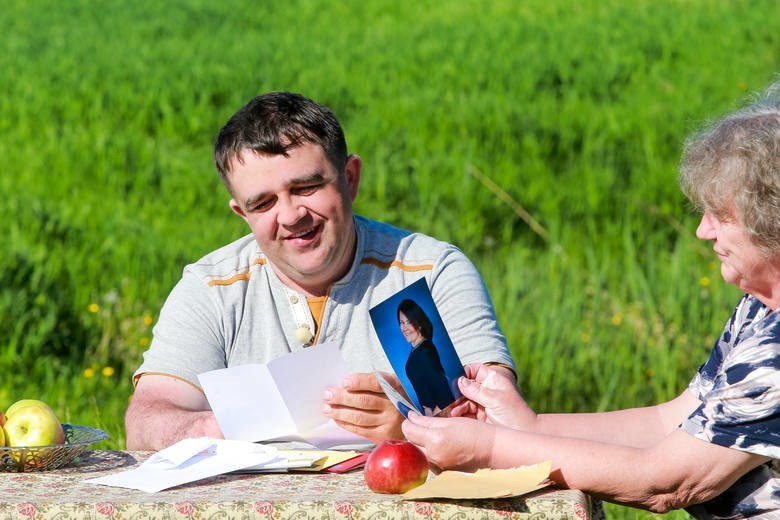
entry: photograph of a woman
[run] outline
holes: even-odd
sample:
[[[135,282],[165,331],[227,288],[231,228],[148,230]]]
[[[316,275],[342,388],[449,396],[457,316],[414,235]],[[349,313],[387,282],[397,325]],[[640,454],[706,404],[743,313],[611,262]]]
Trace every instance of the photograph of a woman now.
[[[371,320],[382,349],[392,368],[392,374],[383,372],[387,369],[374,369],[377,379],[385,392],[405,418],[411,409],[425,416],[447,415],[449,411],[463,397],[455,381],[465,374],[462,361],[438,310],[424,276],[407,285],[370,309]]]
[[[438,352],[432,340],[433,334],[433,327],[431,321],[420,306],[411,299],[405,299],[398,306],[397,316],[399,326],[404,337],[411,347],[405,366],[406,375],[410,382],[426,415],[435,415],[453,402],[455,398],[453,394]]]

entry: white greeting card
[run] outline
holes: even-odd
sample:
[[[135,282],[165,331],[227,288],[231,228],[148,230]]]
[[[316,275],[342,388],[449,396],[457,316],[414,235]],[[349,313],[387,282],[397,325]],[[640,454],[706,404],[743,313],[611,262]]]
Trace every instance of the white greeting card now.
[[[330,386],[337,386],[349,372],[336,343],[324,343],[277,358],[266,364],[246,364],[207,372],[197,376],[225,438],[249,441],[303,441],[319,448],[342,446],[364,445],[371,442],[339,427],[321,412],[323,390]]]

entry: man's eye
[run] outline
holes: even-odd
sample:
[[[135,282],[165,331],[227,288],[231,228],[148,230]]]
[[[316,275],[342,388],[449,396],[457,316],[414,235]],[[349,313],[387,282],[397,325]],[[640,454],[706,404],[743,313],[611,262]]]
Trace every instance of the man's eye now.
[[[315,184],[317,185],[302,186],[295,189],[295,193],[299,195],[310,195],[317,191],[321,185],[319,184]]]
[[[251,211],[256,212],[261,212],[266,211],[273,206],[274,201],[273,199],[270,199],[259,202],[252,207]]]

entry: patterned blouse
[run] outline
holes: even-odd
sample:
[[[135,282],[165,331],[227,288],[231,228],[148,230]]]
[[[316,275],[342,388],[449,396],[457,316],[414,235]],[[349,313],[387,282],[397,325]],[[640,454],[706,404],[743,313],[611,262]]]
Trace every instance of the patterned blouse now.
[[[689,385],[689,389],[702,403],[682,424],[682,429],[693,436],[718,445],[771,457],[770,461],[755,468],[740,478],[726,491],[711,501],[688,508],[688,512],[698,518],[726,519],[751,517],[780,518],[780,313],[774,312],[754,297],[746,294],[740,301],[720,337],[717,341],[707,362],[703,364]]]

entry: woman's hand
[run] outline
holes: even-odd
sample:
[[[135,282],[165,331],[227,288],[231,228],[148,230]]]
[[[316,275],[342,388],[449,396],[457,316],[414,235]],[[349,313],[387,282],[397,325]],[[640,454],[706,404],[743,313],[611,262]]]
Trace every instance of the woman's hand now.
[[[459,389],[467,400],[457,405],[449,412],[452,417],[460,416],[474,418],[480,421],[501,426],[528,431],[532,431],[537,417],[518,392],[512,372],[504,368],[476,363],[464,366],[466,377],[461,377],[458,381]]]
[[[408,419],[402,423],[402,430],[408,440],[420,447],[432,465],[437,469],[453,469],[465,471],[472,471],[489,466],[492,452],[495,427],[486,423],[463,417],[451,417],[447,418],[425,417],[413,411],[408,414]]]

